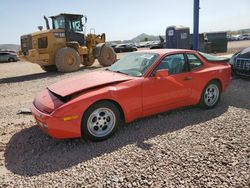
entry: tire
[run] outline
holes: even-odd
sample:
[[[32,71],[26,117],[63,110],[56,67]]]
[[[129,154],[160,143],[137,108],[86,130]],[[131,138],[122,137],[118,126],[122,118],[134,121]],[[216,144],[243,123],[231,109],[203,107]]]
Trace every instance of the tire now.
[[[10,58],[9,57],[8,62],[15,62],[15,59],[14,58]]]
[[[202,93],[200,101],[200,106],[207,109],[214,108],[218,103],[220,99],[221,95],[221,86],[219,82],[214,80],[212,80],[207,84]]]
[[[105,140],[109,138],[114,134],[118,127],[121,121],[121,115],[119,110],[116,106],[116,105],[112,103],[107,101],[104,101],[91,105],[88,110],[84,113],[81,127],[82,135],[83,137],[92,141],[101,141]]]
[[[57,71],[57,67],[54,65],[51,65],[47,66],[40,66],[44,71],[49,72],[53,72]]]
[[[76,50],[72,48],[68,47],[64,47],[64,48],[59,49],[56,54],[55,59],[55,64],[57,68],[58,71],[63,72],[71,72],[76,71],[80,69],[80,56]]]
[[[113,49],[112,47],[108,46],[103,46],[101,50],[100,55],[98,58],[99,63],[103,66],[106,67],[104,66],[109,66],[113,64],[116,60],[116,54]]]

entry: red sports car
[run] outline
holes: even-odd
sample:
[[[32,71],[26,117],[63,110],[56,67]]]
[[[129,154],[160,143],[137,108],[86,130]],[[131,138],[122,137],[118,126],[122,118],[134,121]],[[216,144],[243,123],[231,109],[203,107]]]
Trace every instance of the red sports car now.
[[[206,108],[212,108],[216,106],[220,99],[221,95],[227,88],[231,79],[231,69],[226,59],[216,57],[192,50],[160,49],[162,50],[149,50],[130,53],[105,70],[97,71],[83,74],[79,76],[64,80],[49,86],[37,95],[33,103],[32,112],[40,128],[52,137],[61,139],[66,138],[84,137],[94,141],[98,141],[106,139],[113,135],[121,122],[130,122],[136,119],[181,107],[186,106],[199,104]]]

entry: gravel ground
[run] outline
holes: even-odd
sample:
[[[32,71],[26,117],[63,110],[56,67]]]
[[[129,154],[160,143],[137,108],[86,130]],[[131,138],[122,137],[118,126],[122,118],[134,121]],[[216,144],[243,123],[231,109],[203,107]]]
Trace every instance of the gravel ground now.
[[[22,107],[29,107],[36,93],[50,84],[62,79],[90,71],[95,67],[84,69],[78,72],[65,74],[45,73],[36,65],[20,62],[8,64],[0,64],[0,171],[0,187],[250,187],[250,100],[249,96],[250,90],[250,80],[235,78],[227,92],[223,94],[221,102],[215,109],[205,110],[195,107],[190,107],[177,110],[142,119],[121,127],[115,136],[106,141],[97,143],[87,142],[81,139],[67,140],[54,140],[44,134],[36,127],[36,123],[30,115],[16,115],[17,111]]]

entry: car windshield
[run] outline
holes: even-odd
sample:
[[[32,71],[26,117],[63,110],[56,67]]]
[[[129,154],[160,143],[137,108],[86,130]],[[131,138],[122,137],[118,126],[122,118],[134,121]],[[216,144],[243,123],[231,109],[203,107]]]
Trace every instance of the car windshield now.
[[[54,17],[53,19],[53,23],[54,29],[65,29],[65,21],[63,16],[57,16],[59,17]]]
[[[125,74],[132,76],[140,77],[144,75],[144,74],[153,63],[158,59],[159,55],[154,53],[141,53],[135,52],[137,53],[130,53],[119,60],[108,68],[108,70]]]

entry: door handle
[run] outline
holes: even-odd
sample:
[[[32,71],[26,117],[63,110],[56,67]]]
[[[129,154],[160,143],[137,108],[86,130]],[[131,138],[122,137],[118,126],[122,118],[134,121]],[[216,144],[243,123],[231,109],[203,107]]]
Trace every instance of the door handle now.
[[[183,80],[187,81],[192,80],[192,77],[185,77]]]

